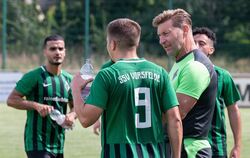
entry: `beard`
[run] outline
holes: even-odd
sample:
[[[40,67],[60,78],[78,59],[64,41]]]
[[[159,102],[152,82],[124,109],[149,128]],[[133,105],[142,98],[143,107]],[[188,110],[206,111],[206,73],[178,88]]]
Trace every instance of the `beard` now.
[[[63,64],[58,62],[56,63],[51,63],[52,65],[56,65],[57,66]]]
[[[62,60],[55,61],[53,60],[48,60],[51,65],[53,65],[57,66],[62,64]]]

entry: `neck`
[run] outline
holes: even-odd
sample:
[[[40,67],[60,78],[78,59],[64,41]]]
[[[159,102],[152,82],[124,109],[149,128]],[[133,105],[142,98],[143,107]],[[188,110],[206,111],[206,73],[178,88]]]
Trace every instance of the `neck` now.
[[[116,54],[116,55],[112,60],[116,61],[120,59],[134,59],[139,58],[137,54],[136,49],[132,49],[134,50],[122,51],[120,51],[114,54]]]
[[[56,65],[46,64],[45,67],[46,65],[46,70],[52,74],[55,75],[59,75],[61,72],[61,63],[60,65]]]
[[[176,60],[180,59],[182,57],[190,52],[195,49],[198,49],[196,45],[192,36],[188,36],[191,38],[186,38],[183,43],[182,48],[181,47],[180,51],[176,57]]]

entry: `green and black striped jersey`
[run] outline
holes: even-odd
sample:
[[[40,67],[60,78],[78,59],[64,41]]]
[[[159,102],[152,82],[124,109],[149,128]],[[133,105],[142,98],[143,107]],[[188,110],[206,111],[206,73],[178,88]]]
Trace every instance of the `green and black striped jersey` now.
[[[73,77],[68,73],[62,70],[60,75],[54,75],[48,72],[45,66],[42,66],[27,73],[18,81],[15,89],[26,97],[27,100],[33,101],[44,104],[50,105],[59,110],[61,113],[66,114],[67,110],[67,105],[69,101],[72,101],[72,96],[70,87],[70,83]],[[55,122],[48,116],[42,118],[36,110],[27,110],[27,116],[25,130],[25,151],[38,151],[45,150],[49,152],[56,153],[63,153],[64,142],[65,138],[65,133],[64,129]]]
[[[91,104],[104,109],[101,121],[102,121],[102,157],[136,157],[150,157],[159,158],[164,157],[163,137],[162,118],[162,113],[169,109],[179,105],[173,88],[170,82],[167,72],[161,67],[144,59],[121,59],[114,63],[108,62],[107,66],[98,73],[92,84],[90,94],[86,101],[87,104]]]
[[[240,100],[240,95],[238,90],[229,72],[219,67],[215,66],[215,70],[217,74],[218,78],[218,87],[216,101],[215,109],[214,110],[212,123],[212,127],[209,132],[209,142],[212,148],[213,156],[226,156],[227,154],[227,142],[226,135],[227,137],[226,130],[225,116],[224,112],[225,106],[228,106],[233,104]]]

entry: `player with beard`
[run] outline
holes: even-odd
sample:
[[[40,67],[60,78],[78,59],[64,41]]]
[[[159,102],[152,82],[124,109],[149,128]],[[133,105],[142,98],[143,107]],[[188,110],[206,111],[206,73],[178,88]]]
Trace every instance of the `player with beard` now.
[[[66,53],[64,38],[58,35],[52,35],[45,38],[43,46],[43,53],[47,60],[46,64],[34,69],[27,73],[17,82],[16,86],[7,99],[8,106],[21,110],[27,110],[27,116],[24,136],[25,150],[28,158],[63,158],[63,153],[65,137],[65,129],[62,127],[71,126],[76,118],[76,115],[73,109],[73,104],[70,83],[72,79],[71,75],[62,69],[62,64],[64,60]],[[66,115],[64,123],[60,126],[47,115],[54,109],[56,109]],[[70,108],[70,112],[66,114],[68,104]]]

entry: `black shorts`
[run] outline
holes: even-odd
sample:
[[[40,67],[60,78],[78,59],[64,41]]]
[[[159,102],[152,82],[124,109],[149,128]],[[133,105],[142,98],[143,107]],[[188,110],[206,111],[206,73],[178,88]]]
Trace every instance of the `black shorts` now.
[[[164,145],[165,150],[165,157],[168,158],[172,158],[172,153],[173,155],[171,147],[169,140],[165,140],[165,144],[164,142],[165,146]]]
[[[229,158],[226,156],[219,156],[213,155],[212,158]]]
[[[62,154],[57,154],[51,153],[47,151],[29,151],[27,152],[26,153],[28,158],[64,158],[64,155]]]

